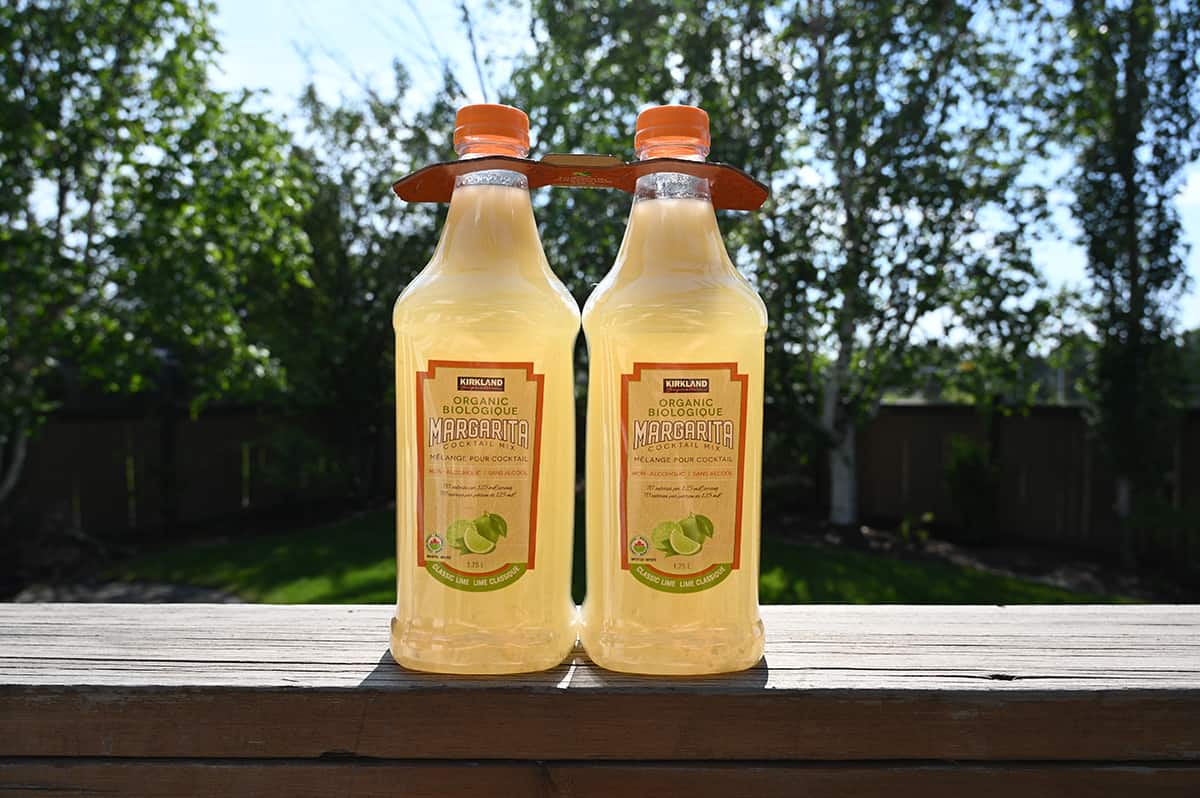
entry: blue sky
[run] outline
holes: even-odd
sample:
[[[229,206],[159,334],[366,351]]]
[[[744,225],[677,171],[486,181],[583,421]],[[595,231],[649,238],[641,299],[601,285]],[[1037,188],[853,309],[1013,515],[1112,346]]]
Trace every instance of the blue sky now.
[[[336,3],[317,0],[219,0],[216,21],[224,50],[221,71],[213,77],[220,86],[230,89],[245,87],[268,90],[267,103],[282,114],[292,111],[302,87],[312,80],[327,99],[357,95],[363,81],[383,88],[390,80],[391,62],[399,57],[414,78],[413,102],[420,102],[429,97],[439,84],[443,61],[449,63],[465,87],[468,102],[485,99],[474,69],[464,27],[455,2],[419,0],[346,0]],[[475,0],[466,4],[475,21],[480,51],[488,55],[483,74],[488,100],[496,100],[495,87],[507,79],[513,58],[533,48],[528,38],[528,12],[503,3]],[[1177,201],[1188,241],[1192,243],[1188,269],[1195,285],[1181,303],[1181,322],[1186,328],[1200,327],[1200,166],[1193,165]],[[1085,279],[1083,251],[1071,241],[1076,232],[1066,211],[1056,214],[1063,230],[1060,239],[1040,242],[1036,252],[1038,264],[1053,286],[1082,283]]]

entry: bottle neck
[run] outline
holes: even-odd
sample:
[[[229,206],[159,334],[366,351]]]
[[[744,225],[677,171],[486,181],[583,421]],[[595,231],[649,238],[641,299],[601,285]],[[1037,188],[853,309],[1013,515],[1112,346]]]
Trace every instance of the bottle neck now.
[[[506,139],[500,140],[474,138],[456,144],[456,151],[461,160],[465,160],[493,156],[508,156],[522,158],[528,157],[528,149]],[[467,186],[500,186],[528,191],[528,182],[526,176],[518,172],[504,169],[492,169],[473,172],[457,176],[455,180],[455,192],[452,196],[451,208],[453,205],[453,196],[457,196],[459,188]]]
[[[711,206],[711,192],[708,180],[681,173],[671,172],[655,172],[638,178],[635,188],[635,205],[642,201],[662,199],[692,199],[706,202]]]
[[[455,177],[455,190],[452,195],[451,206],[453,206],[453,197],[457,196],[459,188],[471,186],[496,186],[524,191],[528,199],[528,182],[525,175],[515,171],[500,169],[491,169],[467,173]]]
[[[477,136],[469,138],[456,144],[455,149],[461,159],[476,158],[490,156],[507,156],[519,158],[526,158],[529,151],[527,147],[511,139],[503,138],[481,137]]]
[[[635,187],[635,202],[648,199],[699,199],[711,202],[709,182],[705,179],[675,172],[657,172],[639,177]],[[672,158],[703,163],[708,153],[708,147],[695,141],[665,138],[651,140],[637,148],[636,155],[640,161],[662,158]]]

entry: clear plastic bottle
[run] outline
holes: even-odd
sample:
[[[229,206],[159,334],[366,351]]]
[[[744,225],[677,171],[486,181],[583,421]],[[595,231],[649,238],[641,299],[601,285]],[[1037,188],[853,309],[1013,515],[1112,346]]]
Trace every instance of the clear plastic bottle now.
[[[758,605],[764,341],[767,319],[764,303],[729,259],[719,231],[707,181],[679,173],[659,172],[639,178],[628,227],[614,266],[587,301],[582,318],[590,355],[587,427],[587,595],[582,614],[581,641],[593,660],[607,669],[644,674],[707,674],[747,669],[761,658],[764,635]],[[703,161],[709,150],[708,116],[700,109],[684,106],[665,106],[646,110],[638,118],[635,142],[638,158],[672,157]]]
[[[429,264],[405,289],[395,304],[397,423],[397,606],[391,629],[391,654],[400,665],[423,671],[482,674],[536,671],[556,666],[568,655],[576,640],[576,611],[570,596],[574,493],[574,388],[572,353],[579,326],[579,306],[549,268],[537,231],[525,176],[508,170],[485,170],[458,177],[441,238]],[[459,156],[528,155],[528,119],[521,110],[499,105],[472,105],[458,111],[454,141]]]

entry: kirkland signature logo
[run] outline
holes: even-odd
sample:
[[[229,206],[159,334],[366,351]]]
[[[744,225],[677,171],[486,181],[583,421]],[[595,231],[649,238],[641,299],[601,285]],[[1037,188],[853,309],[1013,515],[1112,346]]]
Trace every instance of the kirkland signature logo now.
[[[663,393],[709,393],[709,380],[706,378],[663,378]]]
[[[459,391],[469,391],[502,392],[505,390],[505,378],[501,377],[458,376],[457,381],[457,387]]]

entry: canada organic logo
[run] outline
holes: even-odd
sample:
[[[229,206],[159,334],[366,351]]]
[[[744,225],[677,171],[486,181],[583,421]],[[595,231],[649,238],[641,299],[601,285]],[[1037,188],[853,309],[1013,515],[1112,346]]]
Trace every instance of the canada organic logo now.
[[[633,539],[630,544],[630,548],[633,554],[640,556],[645,555],[649,550],[649,543],[644,537],[638,536]]]
[[[436,554],[442,551],[444,544],[440,535],[432,534],[427,537],[425,542],[426,548],[430,553]]]

